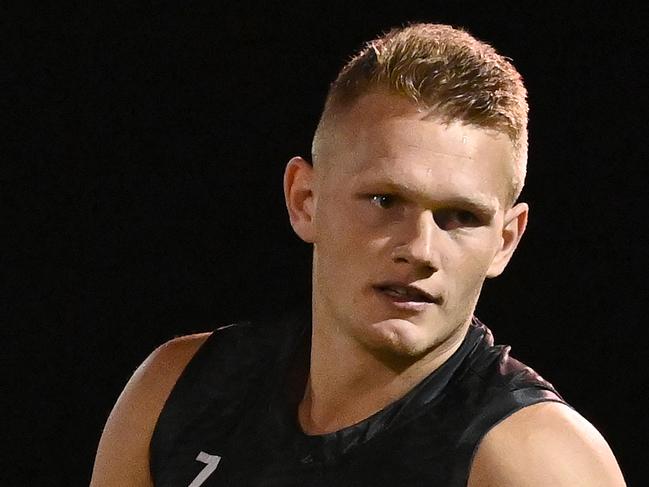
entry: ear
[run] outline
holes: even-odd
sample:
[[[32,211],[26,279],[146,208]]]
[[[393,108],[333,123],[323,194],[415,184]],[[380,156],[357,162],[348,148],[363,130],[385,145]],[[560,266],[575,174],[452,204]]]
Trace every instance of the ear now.
[[[502,234],[501,245],[494,257],[487,272],[487,278],[496,277],[502,273],[510,260],[521,238],[525,231],[528,219],[529,208],[526,203],[518,203],[506,212]]]
[[[313,243],[315,231],[314,228],[314,196],[313,192],[314,176],[314,171],[312,165],[301,157],[294,157],[288,163],[285,170],[284,179],[284,190],[285,200],[289,215],[291,225],[297,235],[306,242]]]

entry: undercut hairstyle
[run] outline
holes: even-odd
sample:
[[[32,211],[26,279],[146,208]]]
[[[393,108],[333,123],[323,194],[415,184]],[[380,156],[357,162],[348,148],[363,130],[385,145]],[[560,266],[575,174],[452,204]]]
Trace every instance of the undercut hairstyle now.
[[[527,127],[528,113],[527,94],[521,76],[508,59],[497,53],[493,47],[476,39],[463,30],[446,25],[434,24],[413,24],[402,28],[397,28],[367,43],[343,68],[329,89],[323,112],[314,137],[312,146],[313,162],[317,163],[323,131],[333,115],[349,109],[362,96],[370,93],[385,92],[406,98],[444,123],[458,121],[479,127],[490,129],[506,134],[512,142],[514,157],[510,204],[518,199],[524,183],[527,159]]]

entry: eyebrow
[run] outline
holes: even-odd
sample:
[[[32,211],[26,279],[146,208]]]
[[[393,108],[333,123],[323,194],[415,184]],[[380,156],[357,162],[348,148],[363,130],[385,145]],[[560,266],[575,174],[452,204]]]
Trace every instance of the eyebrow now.
[[[490,216],[494,215],[497,211],[497,206],[484,201],[463,197],[454,197],[446,200],[446,202],[454,206],[458,206],[463,207],[470,208],[481,214]]]
[[[486,199],[480,199],[462,196],[451,196],[435,203],[441,203],[445,206],[457,206],[471,209],[481,214],[491,216],[497,213],[498,205],[491,202]],[[407,195],[412,198],[431,200],[426,194],[410,187],[390,181],[377,181],[369,181],[365,184],[379,186],[382,191],[393,192]]]

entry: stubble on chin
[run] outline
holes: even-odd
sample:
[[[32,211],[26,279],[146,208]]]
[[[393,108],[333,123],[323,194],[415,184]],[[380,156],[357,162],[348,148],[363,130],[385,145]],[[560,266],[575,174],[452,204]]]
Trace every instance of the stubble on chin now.
[[[407,320],[377,322],[370,326],[375,328],[372,334],[364,337],[364,346],[374,357],[394,369],[402,370],[411,366],[418,362],[436,364],[441,365],[459,346],[462,342],[471,319],[470,315],[467,319],[459,320],[451,325],[444,326],[436,329],[427,334],[419,325],[403,323]]]

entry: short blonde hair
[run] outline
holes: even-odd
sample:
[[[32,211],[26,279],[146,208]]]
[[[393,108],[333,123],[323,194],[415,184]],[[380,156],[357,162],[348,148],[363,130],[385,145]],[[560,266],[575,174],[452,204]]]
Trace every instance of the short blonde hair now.
[[[316,163],[320,135],[331,114],[349,109],[362,95],[381,90],[410,99],[447,123],[457,120],[481,127],[493,129],[506,134],[512,142],[514,153],[511,202],[519,197],[525,179],[527,156],[527,126],[528,114],[527,93],[520,74],[509,61],[489,45],[476,39],[463,30],[440,24],[413,24],[402,28],[397,28],[368,43],[346,64],[330,87],[323,112],[314,137],[312,152]]]

